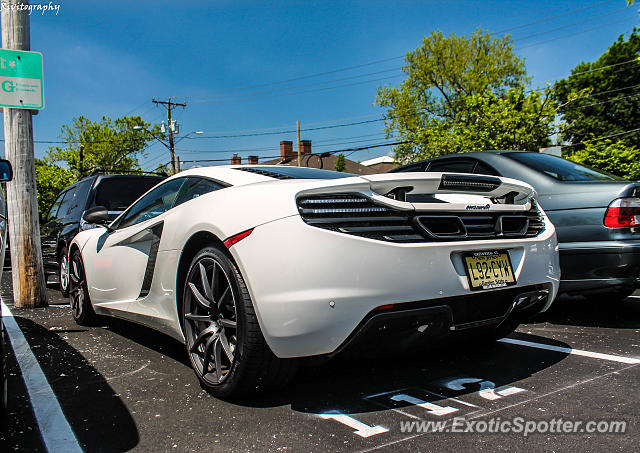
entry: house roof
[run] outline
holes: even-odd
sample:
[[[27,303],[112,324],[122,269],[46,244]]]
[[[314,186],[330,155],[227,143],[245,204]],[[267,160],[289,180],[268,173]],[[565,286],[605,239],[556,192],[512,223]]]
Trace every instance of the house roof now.
[[[335,170],[335,165],[337,160],[337,156],[332,154],[323,156],[322,158],[320,154],[302,154],[301,159],[301,166],[312,168],[317,168],[329,170]],[[376,169],[367,167],[351,160],[345,158],[345,172],[361,175],[373,174],[380,173]],[[261,164],[268,165],[273,165],[278,164],[282,165],[297,166],[297,156],[289,160],[282,161],[282,159],[278,159],[261,162]]]

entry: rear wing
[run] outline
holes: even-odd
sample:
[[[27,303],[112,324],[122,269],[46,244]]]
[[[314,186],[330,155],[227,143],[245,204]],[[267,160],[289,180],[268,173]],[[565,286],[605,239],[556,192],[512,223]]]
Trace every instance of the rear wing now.
[[[314,188],[301,191],[298,196],[345,193],[357,191],[377,202],[400,210],[411,211],[415,210],[424,211],[434,210],[443,211],[527,211],[531,209],[536,196],[535,190],[529,184],[509,178],[452,173],[427,172],[429,173],[388,173],[325,181]]]

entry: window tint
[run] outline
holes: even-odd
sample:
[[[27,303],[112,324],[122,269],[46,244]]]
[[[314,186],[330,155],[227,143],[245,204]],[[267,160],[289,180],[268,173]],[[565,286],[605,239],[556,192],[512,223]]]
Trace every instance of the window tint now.
[[[70,212],[73,205],[75,191],[75,187],[65,192],[65,196],[63,197],[56,215],[56,219],[62,219],[67,216]]]
[[[236,170],[251,172],[262,174],[276,178],[281,177],[288,179],[336,179],[356,176],[355,174],[314,168],[291,166],[277,166],[256,166],[238,167]]]
[[[194,178],[190,177],[181,187],[176,201],[174,207],[179,205],[185,202],[210,192],[223,188],[222,185],[211,180],[200,178]]]
[[[500,175],[495,169],[484,163],[478,160],[475,168],[474,171],[475,174],[479,174],[496,176],[500,176]]]
[[[147,177],[138,177],[112,177],[101,179],[96,189],[95,197],[93,206],[105,206],[108,211],[122,212],[137,199],[143,194],[161,181],[161,178]]]
[[[71,206],[69,211],[74,217],[79,218],[82,212],[85,208],[87,201],[87,197],[92,180],[86,180],[78,183],[73,191],[73,195],[70,199]]]
[[[52,220],[57,218],[57,215],[59,211],[59,209],[63,203],[63,201],[64,197],[69,193],[67,192],[62,192],[54,202],[51,208],[47,217],[47,220]]]
[[[179,191],[186,178],[179,178],[167,182],[155,188],[131,206],[117,226],[115,227],[122,228],[136,224],[155,217],[165,212],[171,208],[176,200]]]
[[[466,159],[445,159],[447,160],[437,161],[431,162],[428,171],[437,172],[444,172],[467,173],[472,173],[475,161]]]
[[[543,173],[559,181],[591,181],[595,180],[614,181],[623,181],[624,179],[595,168],[589,167],[572,162],[562,158],[547,154],[539,153],[511,152],[513,153],[505,153],[506,156],[531,168],[541,173]]]

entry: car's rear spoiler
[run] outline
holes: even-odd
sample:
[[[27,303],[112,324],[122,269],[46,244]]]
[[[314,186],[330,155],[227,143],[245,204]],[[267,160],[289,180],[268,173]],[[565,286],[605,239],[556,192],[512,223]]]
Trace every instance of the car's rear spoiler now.
[[[531,200],[536,198],[535,190],[529,185],[523,182],[508,178],[465,174],[428,172],[430,173],[390,173],[361,176],[357,178],[348,178],[328,181],[319,187],[302,191],[299,195],[338,193],[350,191],[368,192],[367,195],[375,201],[403,210],[456,210],[460,211],[479,210],[530,210]],[[417,194],[439,196],[440,203],[405,201],[404,197],[396,197],[395,194],[400,191],[407,195]]]

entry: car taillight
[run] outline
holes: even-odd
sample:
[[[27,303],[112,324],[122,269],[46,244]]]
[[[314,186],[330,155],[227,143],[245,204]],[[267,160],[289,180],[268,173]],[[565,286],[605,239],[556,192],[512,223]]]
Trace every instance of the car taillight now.
[[[613,201],[607,209],[604,219],[604,225],[611,228],[630,227],[640,227],[640,198],[621,198]]]

